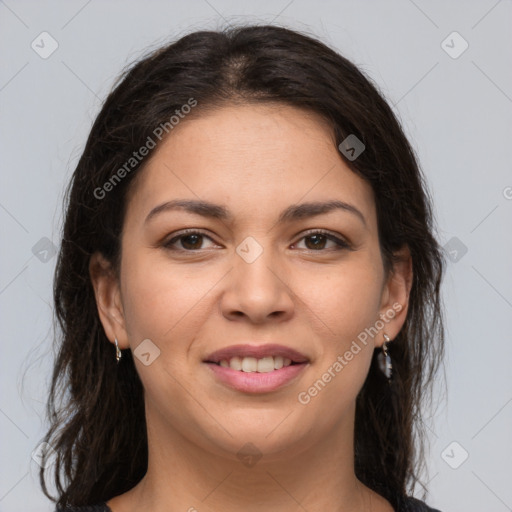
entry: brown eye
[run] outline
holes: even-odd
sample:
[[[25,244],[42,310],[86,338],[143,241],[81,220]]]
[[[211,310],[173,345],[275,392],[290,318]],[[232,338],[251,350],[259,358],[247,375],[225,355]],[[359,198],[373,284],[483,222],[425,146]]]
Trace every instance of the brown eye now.
[[[317,231],[306,235],[300,239],[305,241],[305,248],[314,252],[321,252],[330,248],[325,246],[330,242],[335,245],[331,245],[330,249],[337,250],[346,249],[350,248],[349,244],[343,240],[329,233],[321,231]]]
[[[187,232],[183,232],[163,244],[164,247],[170,250],[185,251],[194,251],[204,249],[202,246],[205,239],[212,241],[212,239],[204,234],[200,232],[196,231],[189,231]]]
[[[182,246],[186,249],[193,249],[191,250],[199,249],[202,241],[203,236],[199,234],[190,234],[192,235],[187,235],[180,237]]]
[[[327,237],[325,235],[317,234],[315,235],[311,235],[304,238],[306,242],[305,243],[306,247],[309,249],[317,250],[318,249],[324,249],[327,241],[328,241]],[[308,244],[308,239],[312,243]]]

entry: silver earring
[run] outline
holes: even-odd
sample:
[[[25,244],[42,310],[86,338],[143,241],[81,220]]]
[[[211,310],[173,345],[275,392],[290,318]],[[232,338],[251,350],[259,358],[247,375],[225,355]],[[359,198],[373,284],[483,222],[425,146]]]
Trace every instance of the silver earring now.
[[[391,358],[389,354],[387,345],[391,340],[387,334],[383,334],[384,340],[385,340],[382,346],[382,352],[378,354],[378,361],[380,369],[384,374],[389,381],[391,380],[392,372],[392,363]]]
[[[119,348],[118,341],[116,337],[115,339],[116,357],[116,361],[118,364],[122,356],[121,350]]]

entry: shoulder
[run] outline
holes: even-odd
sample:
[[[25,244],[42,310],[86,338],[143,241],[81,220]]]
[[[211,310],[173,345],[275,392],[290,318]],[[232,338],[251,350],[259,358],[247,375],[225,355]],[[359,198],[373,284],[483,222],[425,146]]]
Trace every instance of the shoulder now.
[[[56,508],[55,512],[112,512],[110,508],[106,505],[107,504],[103,502],[94,505],[78,506],[68,506],[64,508]]]
[[[398,505],[397,512],[441,512],[437,509],[430,508],[426,503],[415,498],[410,497],[400,498]]]

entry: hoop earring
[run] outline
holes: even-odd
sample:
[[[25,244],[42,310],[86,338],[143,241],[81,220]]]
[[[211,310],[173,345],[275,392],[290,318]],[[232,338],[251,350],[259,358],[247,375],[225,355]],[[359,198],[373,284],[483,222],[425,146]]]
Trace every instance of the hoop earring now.
[[[380,369],[384,374],[388,380],[388,383],[391,379],[392,373],[392,363],[391,358],[389,354],[387,345],[391,340],[388,335],[384,333],[383,336],[385,341],[382,346],[382,351],[378,355],[378,360]]]
[[[122,356],[122,352],[121,351],[119,348],[118,341],[116,337],[115,339],[116,357],[116,361],[118,364]]]

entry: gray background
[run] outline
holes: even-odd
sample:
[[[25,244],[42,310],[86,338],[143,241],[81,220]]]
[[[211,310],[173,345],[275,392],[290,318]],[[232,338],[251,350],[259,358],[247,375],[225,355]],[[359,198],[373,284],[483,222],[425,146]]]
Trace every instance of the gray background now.
[[[440,408],[428,424],[432,444],[428,458],[429,504],[444,511],[512,511],[512,385],[511,380],[512,246],[511,242],[512,178],[510,162],[512,95],[512,6],[510,0],[452,1],[399,0],[378,2],[281,0],[240,2],[220,0],[102,2],[98,0],[56,2],[0,0],[1,67],[0,71],[1,149],[0,223],[3,235],[0,274],[1,343],[0,454],[0,511],[49,511],[53,508],[38,488],[37,462],[30,457],[44,433],[43,411],[53,354],[51,343],[51,285],[55,259],[50,241],[58,245],[63,189],[83,148],[91,124],[120,69],[150,49],[194,29],[217,28],[236,22],[272,22],[313,33],[351,59],[378,83],[401,120],[418,154],[435,200],[440,242],[448,247],[449,262],[443,290],[447,313],[446,398],[439,385]],[[50,50],[50,39],[41,40],[43,30],[59,43],[57,50],[46,59],[31,48],[33,43]],[[448,34],[457,31],[470,46],[463,54],[463,40]]]

